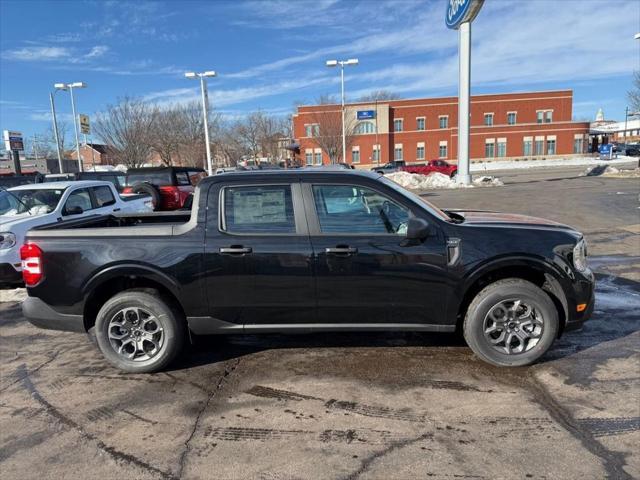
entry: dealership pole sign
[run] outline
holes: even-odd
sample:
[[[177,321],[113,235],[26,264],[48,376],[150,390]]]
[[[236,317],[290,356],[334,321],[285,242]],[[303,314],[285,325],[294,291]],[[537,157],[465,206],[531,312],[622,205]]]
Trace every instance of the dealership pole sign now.
[[[445,15],[445,23],[448,28],[458,30],[459,40],[459,85],[458,108],[458,182],[465,184],[471,184],[469,153],[470,76],[471,36],[471,23],[477,15],[485,0],[447,0],[447,7]]]
[[[451,29],[458,29],[461,24],[467,22],[471,22],[475,18],[485,0],[447,0],[447,7],[445,19],[446,26]]]
[[[24,151],[24,145],[23,136],[21,132],[16,131],[4,130],[3,136],[5,143],[5,149],[9,151]]]

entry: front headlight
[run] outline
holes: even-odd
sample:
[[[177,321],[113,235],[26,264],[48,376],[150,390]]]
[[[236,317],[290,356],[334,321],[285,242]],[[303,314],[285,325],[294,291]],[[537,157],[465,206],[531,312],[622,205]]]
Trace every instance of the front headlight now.
[[[576,245],[573,250],[573,264],[576,270],[580,272],[584,272],[588,268],[587,261],[587,248],[585,240],[581,239]]]
[[[16,235],[10,232],[0,232],[0,250],[10,248],[16,245]]]

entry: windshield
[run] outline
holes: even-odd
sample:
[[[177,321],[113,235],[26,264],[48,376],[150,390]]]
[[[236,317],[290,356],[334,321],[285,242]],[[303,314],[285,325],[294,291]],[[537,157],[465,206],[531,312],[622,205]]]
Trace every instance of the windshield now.
[[[49,213],[55,209],[59,202],[64,191],[63,189],[35,189],[31,190],[14,190],[10,192],[4,191],[0,191],[0,215],[7,216],[13,216],[28,213],[34,215],[39,215]]]
[[[379,177],[380,181],[393,189],[397,192],[403,195],[416,203],[423,205],[428,211],[437,217],[441,219],[446,221],[450,221],[451,219],[447,214],[434,205],[423,198],[408,190],[404,188],[397,183],[391,180],[384,176]]]

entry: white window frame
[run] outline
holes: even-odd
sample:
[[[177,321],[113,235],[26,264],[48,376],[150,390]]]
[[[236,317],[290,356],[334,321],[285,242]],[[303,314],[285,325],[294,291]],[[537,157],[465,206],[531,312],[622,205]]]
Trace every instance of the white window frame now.
[[[508,111],[507,114],[507,125],[513,125],[517,124],[517,111]],[[514,116],[514,122],[512,123],[509,122],[509,116],[512,115]]]
[[[393,131],[396,132],[403,132],[404,130],[404,119],[402,118],[394,118],[393,123]],[[396,122],[399,122],[400,126],[400,129],[396,129]]]
[[[426,117],[424,116],[419,116],[421,117],[416,117],[416,130],[419,131],[425,131],[426,129]],[[421,120],[422,122],[422,128],[420,128],[419,123]]]
[[[416,149],[416,160],[424,160],[426,151],[425,146],[425,142],[417,142]],[[420,157],[420,149],[422,149],[422,154]]]
[[[314,165],[322,165],[323,163],[322,149],[318,148],[317,148],[315,149],[314,150]],[[318,157],[319,155],[320,162],[317,162]]]
[[[394,145],[394,161],[402,161],[404,160],[403,151],[403,144],[401,143]],[[398,159],[396,154],[398,150],[400,153],[400,155]]]
[[[305,149],[305,165],[312,166],[314,161],[314,154],[313,149],[312,149],[308,148],[310,149]]]
[[[353,146],[351,150],[351,159],[353,164],[359,164],[361,160],[360,155],[360,147],[358,146]],[[357,153],[357,159],[356,161],[356,156],[355,158],[354,153]]]
[[[449,115],[439,115],[438,120],[439,118],[439,120],[438,124],[440,129],[448,129],[449,127]],[[445,119],[445,125],[443,128],[442,125],[442,119]]]
[[[374,144],[372,150],[372,161],[377,162],[379,162],[381,157],[380,156],[380,150],[381,152],[380,144]]]
[[[448,142],[445,140],[439,142],[439,158],[444,159],[448,158]],[[445,151],[444,149],[445,154],[443,157],[442,152],[442,148],[444,147]]]
[[[497,138],[496,147],[496,157],[499,158],[503,158],[507,156],[507,139],[503,137],[501,138]],[[501,144],[502,145],[504,146],[504,155],[500,155]]]
[[[483,126],[493,126],[494,124],[494,116],[495,118],[494,112],[485,112],[483,118]],[[490,123],[487,123],[487,118],[490,118]]]

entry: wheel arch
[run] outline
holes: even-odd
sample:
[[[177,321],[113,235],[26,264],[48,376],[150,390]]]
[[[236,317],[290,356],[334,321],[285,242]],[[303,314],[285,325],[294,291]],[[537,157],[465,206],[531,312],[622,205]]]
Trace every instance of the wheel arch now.
[[[180,286],[165,274],[150,266],[131,264],[124,264],[110,267],[99,272],[90,279],[83,290],[84,297],[83,318],[85,330],[92,328],[95,323],[98,312],[107,301],[115,295],[126,290],[133,290],[146,291],[153,294],[157,294],[179,311],[184,316],[185,312],[177,294],[180,290]]]
[[[530,282],[541,288],[552,300],[558,312],[560,323],[558,335],[562,335],[568,316],[568,301],[560,281],[560,275],[554,267],[546,262],[538,259],[524,258],[515,259],[511,258],[492,263],[479,268],[469,275],[458,297],[462,299],[454,308],[453,312],[455,316],[456,328],[460,332],[468,308],[474,297],[484,288],[491,283],[508,278],[519,278]]]

